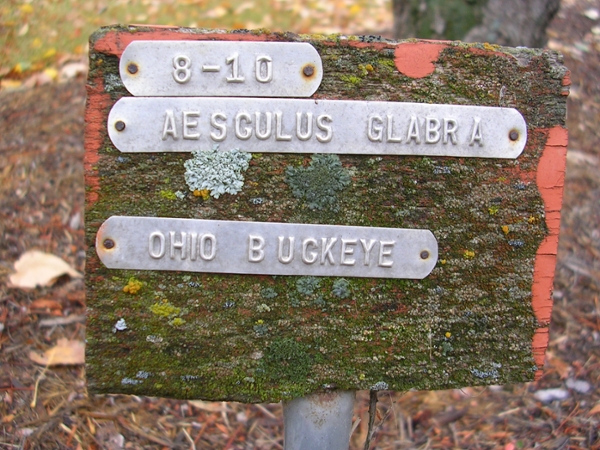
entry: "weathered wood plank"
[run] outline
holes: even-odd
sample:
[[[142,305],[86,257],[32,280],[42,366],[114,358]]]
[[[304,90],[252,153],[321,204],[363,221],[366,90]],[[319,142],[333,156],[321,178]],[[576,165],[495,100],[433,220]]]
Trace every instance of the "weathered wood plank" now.
[[[556,52],[447,42],[395,41],[353,37],[126,27],[102,29],[91,38],[85,143],[88,325],[87,369],[90,392],[118,392],[187,398],[222,399],[256,402],[291,398],[334,386],[341,389],[437,389],[528,381],[541,374],[552,302],[551,292],[558,239],[566,149],[565,115],[568,74]],[[331,165],[332,179],[345,173],[352,182],[329,194],[320,191],[329,180],[318,177],[307,183],[312,194],[326,198],[321,209],[311,209],[308,201],[293,195],[288,168],[307,167],[312,157],[301,154],[253,154],[241,192],[216,198],[192,195],[186,184],[184,163],[191,154],[122,154],[113,146],[105,130],[108,113],[117,99],[129,95],[119,79],[118,59],[129,42],[140,39],[290,41],[310,42],[321,55],[325,77],[313,98],[496,106],[516,108],[526,119],[529,137],[523,154],[515,160],[409,156],[382,156],[340,155],[341,167]],[[439,244],[437,267],[423,280],[349,279],[205,274],[106,269],[94,250],[96,231],[112,215],[173,217],[266,222],[306,223],[427,229],[432,231]]]

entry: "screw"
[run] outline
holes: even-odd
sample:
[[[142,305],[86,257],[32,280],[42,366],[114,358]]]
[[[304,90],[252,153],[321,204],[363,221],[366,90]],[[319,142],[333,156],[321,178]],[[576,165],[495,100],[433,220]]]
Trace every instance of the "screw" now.
[[[430,254],[428,251],[425,250],[420,253],[421,260],[422,259],[424,260],[429,258]]]
[[[103,243],[103,246],[107,249],[111,249],[115,247],[115,244],[113,240],[111,239],[105,239]]]
[[[512,130],[509,134],[509,138],[513,141],[515,141],[519,138],[519,134],[516,130]]]
[[[311,65],[305,65],[303,69],[303,73],[306,77],[310,77],[313,76],[314,72],[314,67]]]
[[[127,67],[127,71],[131,74],[136,74],[138,71],[138,66],[134,63],[129,63]]]
[[[124,130],[126,126],[124,122],[120,120],[115,123],[115,127],[117,131],[122,131]]]

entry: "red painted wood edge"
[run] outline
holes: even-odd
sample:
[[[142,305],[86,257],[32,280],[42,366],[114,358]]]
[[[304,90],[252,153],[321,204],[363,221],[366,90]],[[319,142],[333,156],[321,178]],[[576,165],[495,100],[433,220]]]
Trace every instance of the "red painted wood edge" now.
[[[532,351],[536,365],[541,369],[545,360],[545,353],[549,339],[549,324],[552,311],[552,293],[558,246],[558,239],[565,174],[568,136],[567,130],[559,125],[550,129],[544,130],[547,134],[546,144],[539,162],[536,175],[536,183],[544,202],[545,218],[549,233],[538,248],[534,265],[534,279],[532,289],[532,305],[534,313],[540,326],[534,335],[532,345]],[[534,379],[539,379],[542,375],[542,371],[538,369]]]
[[[139,40],[172,40],[195,41],[210,40],[233,41],[275,41],[279,40],[278,35],[263,34],[257,35],[246,33],[217,33],[195,34],[186,33],[172,29],[157,28],[146,31],[141,31],[134,33],[130,33],[122,31],[109,32],[94,43],[94,49],[100,52],[113,55],[120,57],[125,49],[131,42]]]
[[[104,86],[102,78],[99,74],[93,80],[89,80],[87,86],[87,103],[85,113],[85,120],[84,143],[85,152],[84,157],[84,171],[86,190],[86,204],[88,208],[98,200],[100,185],[98,169],[95,167],[99,160],[99,151],[102,146],[106,128],[106,110],[111,104],[110,96],[104,92]]]
[[[563,88],[561,92],[561,95],[568,96],[571,84],[571,71],[569,70],[568,69],[562,80],[562,84]]]
[[[138,40],[191,40],[195,41],[210,40],[235,41],[278,41],[281,39],[279,35],[274,34],[218,33],[194,34],[184,33],[172,27],[165,27],[153,26],[147,30],[141,30],[135,33],[130,33],[123,31],[110,32],[97,40],[94,44],[94,48],[100,52],[120,57],[127,46],[132,42]],[[325,45],[346,45],[357,48],[363,48],[367,47],[379,50],[386,48],[396,48],[397,44],[382,42],[372,42],[372,43],[348,40],[337,42],[324,42]]]

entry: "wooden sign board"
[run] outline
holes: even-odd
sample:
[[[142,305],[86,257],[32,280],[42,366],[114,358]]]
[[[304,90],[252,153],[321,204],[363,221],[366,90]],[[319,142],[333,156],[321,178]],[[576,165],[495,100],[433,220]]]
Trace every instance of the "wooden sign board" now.
[[[556,52],[453,42],[408,41],[392,42],[375,38],[135,27],[103,28],[91,37],[85,143],[88,331],[87,368],[90,393],[116,393],[249,402],[271,402],[329,389],[440,389],[530,381],[539,376],[547,346],[567,144],[565,116],[569,77]]]

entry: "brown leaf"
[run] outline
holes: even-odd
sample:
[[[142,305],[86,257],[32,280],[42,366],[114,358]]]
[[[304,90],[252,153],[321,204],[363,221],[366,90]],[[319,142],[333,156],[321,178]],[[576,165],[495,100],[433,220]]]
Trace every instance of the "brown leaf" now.
[[[82,306],[85,306],[85,299],[86,299],[84,290],[78,290],[76,291],[70,292],[66,294],[66,298],[69,302],[78,303]]]
[[[57,341],[57,345],[45,351],[43,355],[33,352],[29,352],[29,358],[37,364],[46,366],[65,365],[74,365],[83,364],[85,360],[85,344],[80,341],[62,338]]]
[[[552,368],[556,370],[562,380],[567,379],[570,375],[572,371],[572,368],[570,364],[557,357],[552,351],[548,351],[547,356],[548,365]]]
[[[598,402],[588,413],[589,415],[600,414],[600,402]]]
[[[54,300],[41,298],[33,301],[30,306],[30,311],[35,312],[48,312],[46,313],[55,312],[52,310],[59,310],[59,313],[62,309],[62,305],[58,302]]]

